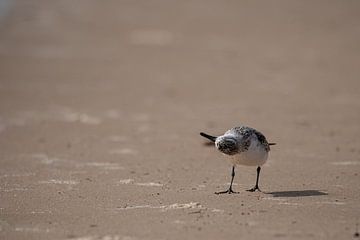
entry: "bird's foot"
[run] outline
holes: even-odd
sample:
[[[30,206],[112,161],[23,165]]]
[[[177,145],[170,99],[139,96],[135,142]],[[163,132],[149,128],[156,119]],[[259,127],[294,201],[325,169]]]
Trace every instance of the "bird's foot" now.
[[[233,188],[229,188],[228,190],[217,192],[214,193],[218,195],[221,194],[227,194],[225,193],[230,194],[234,194],[232,193],[237,194],[239,194],[239,192],[236,192],[231,189]]]
[[[258,186],[257,185],[252,188],[245,191],[254,192],[257,190],[260,192],[262,192]]]

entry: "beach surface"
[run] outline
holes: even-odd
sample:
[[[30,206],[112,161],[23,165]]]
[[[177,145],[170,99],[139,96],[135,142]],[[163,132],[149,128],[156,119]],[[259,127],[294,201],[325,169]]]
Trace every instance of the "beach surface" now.
[[[24,0],[1,2],[0,13],[0,240],[45,239],[104,240],[184,239],[355,239],[360,219],[360,3],[356,1],[125,1],[66,0],[57,1]],[[260,178],[261,192],[246,192],[255,185],[256,167],[237,166],[233,189],[241,193],[217,195],[213,192],[227,189],[230,181],[231,165],[199,132],[220,135],[230,128],[242,124],[256,128],[277,146],[272,146],[268,162],[263,166]]]

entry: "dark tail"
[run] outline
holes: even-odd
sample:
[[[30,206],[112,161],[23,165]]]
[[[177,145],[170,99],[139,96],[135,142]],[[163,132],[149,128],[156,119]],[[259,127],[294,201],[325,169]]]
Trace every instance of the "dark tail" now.
[[[200,135],[208,139],[213,142],[215,142],[215,141],[217,137],[206,134],[207,133],[200,132]]]
[[[269,143],[268,142],[269,146],[276,145],[276,143]]]

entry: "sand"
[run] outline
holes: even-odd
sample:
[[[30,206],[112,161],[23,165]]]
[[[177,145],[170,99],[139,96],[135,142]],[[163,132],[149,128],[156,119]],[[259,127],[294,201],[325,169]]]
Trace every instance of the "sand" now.
[[[66,239],[89,240],[193,239],[352,239],[360,222],[360,67],[360,4],[355,1],[71,1],[2,1],[0,23],[0,239]],[[240,123],[259,129],[270,141],[278,143],[271,150],[268,163],[263,167],[260,179],[261,192],[246,192],[255,183],[256,167],[237,166],[234,189],[240,194],[214,195],[215,191],[225,190],[229,183],[231,166],[226,158],[199,136],[200,131],[217,135]]]

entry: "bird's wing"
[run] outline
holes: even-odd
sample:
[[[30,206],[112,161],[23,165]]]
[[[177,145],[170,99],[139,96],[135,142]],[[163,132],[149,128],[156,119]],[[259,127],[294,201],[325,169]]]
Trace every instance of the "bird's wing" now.
[[[248,150],[251,143],[251,139],[250,136],[245,136],[247,137],[243,137],[240,142],[238,148],[238,152],[244,152]]]
[[[269,143],[267,141],[264,135],[258,131],[255,130],[254,133],[256,136],[261,145],[262,145],[266,148],[265,149],[267,152],[270,151]]]

